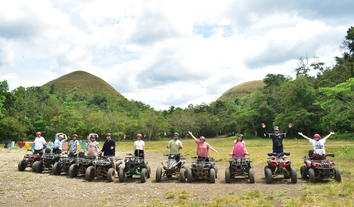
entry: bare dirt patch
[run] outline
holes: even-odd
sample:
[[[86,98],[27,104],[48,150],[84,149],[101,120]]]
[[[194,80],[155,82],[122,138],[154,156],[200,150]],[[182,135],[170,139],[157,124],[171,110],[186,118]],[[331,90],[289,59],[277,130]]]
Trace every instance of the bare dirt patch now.
[[[175,203],[180,199],[201,203],[206,202],[217,196],[239,196],[245,193],[255,190],[281,192],[286,196],[297,197],[302,193],[298,190],[305,181],[301,180],[298,171],[298,184],[292,184],[289,179],[284,179],[280,176],[274,179],[272,184],[266,184],[264,176],[264,166],[255,166],[255,184],[249,183],[248,179],[235,179],[230,183],[226,183],[224,174],[225,170],[228,166],[228,162],[217,162],[216,164],[219,170],[215,185],[206,180],[198,180],[191,183],[180,183],[176,177],[169,179],[164,176],[159,184],[155,180],[156,167],[162,167],[161,163],[165,158],[159,153],[147,153],[146,158],[152,170],[150,179],[145,183],[140,183],[140,179],[137,178],[129,179],[122,183],[119,182],[117,176],[114,182],[107,182],[106,178],[97,178],[93,181],[89,182],[84,179],[84,177],[70,178],[66,173],[56,177],[46,170],[40,174],[32,172],[29,167],[23,172],[18,171],[17,167],[18,163],[26,152],[24,149],[0,149],[0,166],[1,170],[0,183],[0,205],[3,206],[13,205],[18,206],[59,206],[63,205],[80,206],[94,206],[98,205],[115,206],[130,205],[128,206],[143,205],[151,205],[155,204],[168,205]],[[167,191],[189,191],[189,196],[180,198],[176,196],[172,198],[167,198]],[[126,152],[116,152],[116,158],[124,158]],[[187,158],[187,166],[190,166],[190,158]],[[280,202],[274,201],[273,205],[280,205]]]

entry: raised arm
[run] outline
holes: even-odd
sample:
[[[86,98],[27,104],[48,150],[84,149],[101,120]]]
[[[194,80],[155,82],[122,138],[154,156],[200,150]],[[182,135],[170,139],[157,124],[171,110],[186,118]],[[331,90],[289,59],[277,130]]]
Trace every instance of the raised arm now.
[[[218,154],[220,154],[210,145],[209,145],[211,150]]]
[[[58,137],[58,136],[64,134],[62,133],[56,133],[55,138]]]
[[[265,133],[268,138],[269,136],[269,135],[266,130],[266,128],[265,130],[266,126],[263,122],[262,125],[262,127],[264,131],[264,133]]]
[[[64,142],[67,141],[67,135],[65,134],[63,134],[65,138]]]
[[[298,132],[299,135],[308,140],[312,140],[310,138],[304,135],[303,134],[302,132]]]
[[[326,140],[332,135],[336,133],[333,132],[329,132],[331,133],[322,139]]]
[[[290,130],[292,127],[292,123],[289,123],[289,127],[287,132],[286,135],[287,137],[290,132]]]
[[[199,142],[196,137],[191,133],[193,132],[188,131],[190,132],[188,132],[195,141]]]

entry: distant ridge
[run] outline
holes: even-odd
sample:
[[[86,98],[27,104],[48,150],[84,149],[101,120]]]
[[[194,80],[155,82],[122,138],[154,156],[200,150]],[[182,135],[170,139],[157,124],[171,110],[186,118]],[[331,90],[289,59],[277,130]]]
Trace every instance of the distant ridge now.
[[[253,80],[255,81],[250,81],[242,83],[231,88],[222,94],[217,100],[223,100],[221,101],[228,100],[233,100],[237,98],[241,98],[247,96],[253,92],[265,86],[263,80]]]
[[[80,91],[89,95],[93,94],[97,92],[111,96],[125,99],[126,98],[122,95],[109,84],[107,82],[96,76],[84,71],[74,71],[74,72],[64,75],[47,83],[42,86],[50,88],[54,83],[55,87],[55,91],[60,90],[71,92],[76,91]]]

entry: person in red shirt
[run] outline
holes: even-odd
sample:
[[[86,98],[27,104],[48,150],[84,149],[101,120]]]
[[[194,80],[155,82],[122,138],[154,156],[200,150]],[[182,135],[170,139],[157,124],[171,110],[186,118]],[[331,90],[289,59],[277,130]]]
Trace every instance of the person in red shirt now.
[[[189,133],[196,142],[197,146],[197,152],[198,158],[207,158],[209,157],[209,153],[208,150],[210,149],[216,153],[219,154],[209,143],[205,142],[205,137],[203,136],[200,137],[200,140],[193,136],[192,132],[189,132]]]

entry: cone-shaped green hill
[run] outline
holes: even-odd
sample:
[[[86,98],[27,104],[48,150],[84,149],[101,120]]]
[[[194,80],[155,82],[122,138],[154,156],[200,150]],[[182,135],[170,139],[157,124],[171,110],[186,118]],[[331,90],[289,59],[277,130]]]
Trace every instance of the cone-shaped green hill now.
[[[228,100],[234,100],[237,98],[241,98],[247,96],[253,92],[265,86],[263,80],[253,80],[255,81],[250,81],[242,83],[231,88],[222,94],[217,100],[223,100],[221,101]]]

